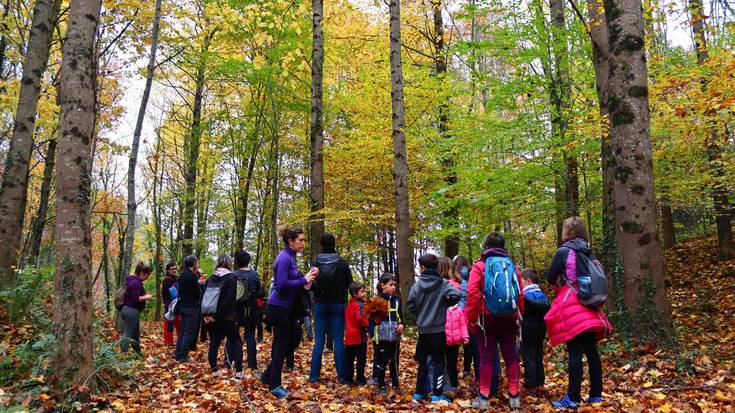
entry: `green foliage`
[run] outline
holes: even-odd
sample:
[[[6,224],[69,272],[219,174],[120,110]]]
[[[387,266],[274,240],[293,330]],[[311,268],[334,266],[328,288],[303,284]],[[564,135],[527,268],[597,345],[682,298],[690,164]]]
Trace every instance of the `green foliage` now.
[[[25,267],[18,275],[14,285],[4,285],[0,290],[0,302],[5,308],[10,324],[38,323],[43,324],[49,323],[46,307],[49,303],[49,299],[53,288],[54,267],[48,266],[39,268]]]

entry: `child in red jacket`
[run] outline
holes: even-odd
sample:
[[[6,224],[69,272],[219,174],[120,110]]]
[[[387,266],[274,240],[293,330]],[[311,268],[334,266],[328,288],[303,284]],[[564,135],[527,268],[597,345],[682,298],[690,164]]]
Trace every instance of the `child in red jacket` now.
[[[365,372],[367,345],[367,334],[368,320],[364,310],[366,293],[364,285],[358,282],[352,282],[349,286],[349,291],[352,298],[345,309],[345,339],[344,337],[346,364],[344,379],[348,382],[363,385],[367,384],[364,372]],[[356,380],[353,382],[353,374],[355,367],[355,360],[357,361],[356,374]]]

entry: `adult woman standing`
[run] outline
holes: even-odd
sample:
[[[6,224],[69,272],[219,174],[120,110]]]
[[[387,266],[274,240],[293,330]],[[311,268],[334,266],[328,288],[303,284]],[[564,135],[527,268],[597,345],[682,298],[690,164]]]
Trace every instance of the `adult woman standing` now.
[[[261,380],[269,385],[270,392],[277,398],[284,398],[290,395],[282,386],[281,377],[284,361],[293,343],[294,307],[300,289],[313,282],[319,270],[312,268],[304,277],[299,274],[296,261],[296,254],[302,252],[305,246],[305,237],[302,229],[284,225],[278,229],[278,234],[283,240],[284,248],[277,257],[274,263],[274,278],[272,282],[268,303],[267,315],[273,329],[273,342],[271,352],[271,363],[261,376]]]
[[[150,300],[154,297],[150,294],[146,294],[143,284],[150,276],[152,271],[151,267],[141,262],[136,265],[134,275],[127,276],[125,282],[126,291],[124,304],[121,310],[121,314],[124,324],[124,336],[120,343],[121,353],[126,353],[131,342],[134,350],[140,355],[142,355],[140,343],[140,313],[145,307],[146,301]]]
[[[233,272],[233,259],[227,254],[222,254],[218,258],[214,274],[207,281],[205,285],[205,291],[210,287],[215,288],[219,287],[219,293],[215,313],[204,315],[203,320],[209,327],[211,333],[208,357],[210,368],[213,373],[217,373],[217,357],[220,345],[223,339],[227,338],[226,352],[227,364],[230,369],[234,363],[236,372],[235,379],[242,379],[242,341],[236,325],[238,318],[238,310],[236,298],[237,280]]]
[[[579,217],[570,217],[563,222],[562,237],[564,243],[557,251],[547,273],[547,281],[556,286],[556,297],[545,319],[552,347],[561,343],[566,343],[569,359],[568,363],[569,381],[567,394],[559,401],[551,403],[558,408],[578,408],[581,401],[581,385],[583,369],[582,354],[586,355],[590,377],[589,403],[602,402],[602,365],[597,349],[596,342],[612,333],[612,326],[600,308],[592,309],[581,304],[577,295],[578,275],[589,274],[589,265],[600,265],[592,254],[585,225]]]

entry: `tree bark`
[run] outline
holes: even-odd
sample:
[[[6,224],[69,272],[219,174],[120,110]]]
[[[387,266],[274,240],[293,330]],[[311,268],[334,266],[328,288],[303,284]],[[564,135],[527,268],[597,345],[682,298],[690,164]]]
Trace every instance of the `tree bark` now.
[[[53,32],[61,5],[61,0],[36,0],[34,8],[28,44],[25,53],[25,57],[13,132],[6,158],[0,189],[0,236],[4,240],[0,245],[0,280],[11,283],[15,277],[14,267],[17,263],[26,207],[29,164],[32,152],[37,106],[41,90],[41,82],[48,63]]]
[[[8,31],[7,24],[5,24],[10,10],[11,0],[7,0],[4,2],[2,20],[0,20],[0,29],[2,30],[2,34],[0,38],[0,80],[6,80],[4,74],[4,70],[6,58],[6,52],[8,43],[5,35]],[[0,92],[4,92],[4,88],[0,88]]]
[[[408,169],[406,140],[404,132],[405,120],[405,111],[403,93],[403,81],[401,52],[402,48],[400,14],[400,0],[390,0],[389,10],[390,16],[390,54],[391,76],[392,124],[392,134],[394,158],[394,176],[396,211],[396,230],[397,270],[399,281],[400,292],[403,302],[407,301],[410,289],[414,282],[413,255],[413,248],[410,241],[411,231],[410,220],[408,183]]]
[[[663,244],[663,248],[668,249],[673,248],[676,244],[676,240],[673,216],[672,211],[671,205],[662,201],[660,208],[661,217],[661,221]]]
[[[111,289],[109,273],[109,240],[112,228],[112,221],[105,216],[102,222],[102,249],[103,247],[102,256],[102,268],[104,279],[105,305],[106,313],[111,314],[111,309],[110,303],[111,299]]]
[[[152,211],[154,227],[155,248],[154,257],[154,267],[156,283],[155,321],[159,321],[161,316],[161,305],[160,282],[162,262],[162,213],[160,197],[162,192],[163,177],[159,175],[159,169],[162,175],[163,170],[162,165],[160,128],[157,132],[157,137],[155,151],[153,158],[154,166],[153,170],[152,195]]]
[[[733,241],[731,222],[731,216],[724,168],[722,160],[722,146],[720,141],[727,142],[726,133],[720,140],[717,126],[712,126],[709,131],[709,138],[706,142],[709,172],[712,179],[712,196],[716,218],[716,225],[718,240],[718,250],[720,259],[730,259],[735,258],[735,245]],[[704,66],[709,56],[706,38],[706,25],[702,0],[689,0],[689,7],[691,15],[690,21],[693,33],[698,65]],[[703,77],[701,85],[702,91],[707,93],[707,80]]]
[[[568,141],[567,131],[569,123],[569,113],[571,106],[571,81],[569,67],[569,49],[565,15],[564,0],[550,0],[550,16],[552,27],[552,40],[554,56],[554,63],[552,75],[553,84],[549,85],[554,109],[551,118],[553,133],[558,143],[563,147],[567,145]],[[565,167],[564,178],[564,203],[563,210],[566,217],[579,215],[579,189],[578,164],[576,155],[565,149],[562,152]]]
[[[38,209],[33,225],[33,231],[31,237],[29,257],[27,261],[33,265],[37,265],[37,261],[40,251],[40,247],[43,235],[46,224],[52,183],[54,174],[57,143],[57,139],[52,139],[49,143],[46,155],[46,159]]]
[[[126,236],[123,268],[127,271],[131,268],[136,225],[137,204],[135,186],[135,176],[139,145],[148,102],[150,95],[155,68],[156,56],[158,46],[161,9],[162,0],[156,0],[151,39],[151,47],[146,75],[146,81],[138,113],[130,152],[127,179],[127,217]]]
[[[56,350],[51,366],[56,388],[63,391],[76,384],[83,384],[92,370],[94,333],[92,328],[93,314],[91,268],[91,232],[90,219],[91,151],[95,122],[97,64],[94,45],[101,7],[101,0],[71,0],[67,36],[63,49],[60,96],[61,107],[58,152],[59,158],[56,182],[56,273],[54,285],[53,316],[53,329],[56,339]]]
[[[313,18],[312,80],[311,95],[311,127],[310,131],[311,167],[310,208],[311,215],[310,220],[310,240],[312,255],[321,252],[320,239],[325,230],[324,215],[322,211],[324,207],[323,145],[323,93],[322,89],[323,79],[324,42],[322,26],[323,12],[323,0],[312,0]]]
[[[206,73],[203,53],[208,49],[208,41],[205,41],[204,49],[197,65],[197,69],[195,83],[195,90],[192,113],[192,124],[191,129],[185,144],[186,157],[185,176],[185,198],[183,224],[183,237],[182,248],[183,256],[188,256],[192,254],[194,247],[194,220],[196,205],[196,189],[198,170],[198,164],[202,131],[201,121],[202,113],[202,105],[205,82],[205,73]]]
[[[647,66],[645,50],[643,17],[640,0],[605,0],[604,6],[608,30],[609,48],[609,81],[608,106],[611,118],[612,160],[614,168],[614,191],[616,210],[616,221],[618,246],[624,272],[623,303],[631,321],[630,326],[635,336],[645,341],[664,341],[673,337],[674,331],[671,316],[671,306],[665,290],[663,275],[664,270],[657,224],[656,204],[650,134],[650,117],[648,101]]]

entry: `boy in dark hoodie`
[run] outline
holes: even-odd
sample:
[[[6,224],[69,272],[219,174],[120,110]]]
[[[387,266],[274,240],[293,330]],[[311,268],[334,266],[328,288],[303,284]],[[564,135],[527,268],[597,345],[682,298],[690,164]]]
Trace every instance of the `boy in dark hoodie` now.
[[[416,314],[416,320],[419,336],[416,353],[419,363],[415,399],[421,399],[424,392],[424,384],[427,380],[429,363],[427,358],[431,357],[432,386],[433,393],[432,402],[450,400],[443,395],[443,381],[445,366],[446,337],[445,330],[446,312],[447,308],[459,302],[461,294],[448,281],[440,276],[437,270],[438,258],[432,254],[425,254],[419,258],[419,263],[421,275],[416,283],[412,286],[407,303],[409,311]]]

